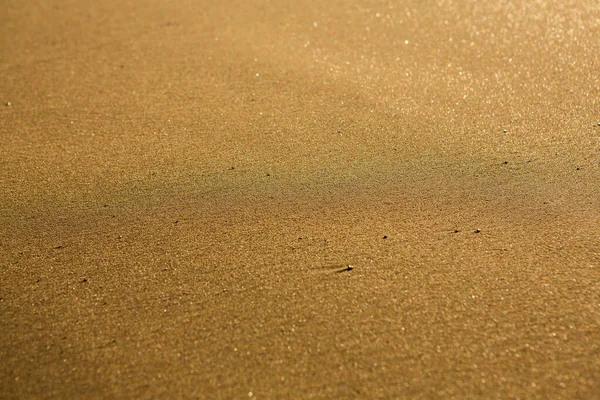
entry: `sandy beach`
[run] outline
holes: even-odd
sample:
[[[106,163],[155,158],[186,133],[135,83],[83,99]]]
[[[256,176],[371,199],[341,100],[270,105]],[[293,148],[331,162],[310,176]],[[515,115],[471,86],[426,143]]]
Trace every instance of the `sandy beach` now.
[[[510,399],[591,399],[600,397],[600,8],[595,0],[449,1],[326,1],[58,0],[6,0],[0,20],[0,398],[371,399]]]

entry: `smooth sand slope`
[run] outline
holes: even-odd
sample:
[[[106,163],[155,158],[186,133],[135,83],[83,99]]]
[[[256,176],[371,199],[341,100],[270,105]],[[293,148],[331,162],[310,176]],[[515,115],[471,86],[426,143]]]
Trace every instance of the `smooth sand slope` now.
[[[597,1],[335,1],[55,0],[5,0],[0,17],[0,398],[260,398],[541,398],[588,399],[600,397],[600,9]]]

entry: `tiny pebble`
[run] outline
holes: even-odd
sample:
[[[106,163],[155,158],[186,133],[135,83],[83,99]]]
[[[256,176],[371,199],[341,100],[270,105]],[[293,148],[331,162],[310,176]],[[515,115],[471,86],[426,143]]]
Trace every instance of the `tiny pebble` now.
[[[503,132],[506,133],[509,131],[505,129],[504,128]]]
[[[387,239],[388,237],[389,236],[385,235],[384,234],[383,239]]]
[[[10,102],[11,101],[7,102],[4,104],[8,107],[9,107],[13,104]]]
[[[482,231],[480,229],[476,229],[475,231],[474,229],[474,233],[479,233]]]

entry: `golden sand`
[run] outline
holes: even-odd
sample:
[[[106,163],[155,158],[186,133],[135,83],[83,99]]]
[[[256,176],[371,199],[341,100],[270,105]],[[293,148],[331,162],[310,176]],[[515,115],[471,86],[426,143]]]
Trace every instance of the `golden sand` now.
[[[0,398],[200,398],[204,399],[395,398],[598,398],[600,391],[600,10],[596,1],[307,1],[159,1],[7,0],[0,15],[0,121]]]

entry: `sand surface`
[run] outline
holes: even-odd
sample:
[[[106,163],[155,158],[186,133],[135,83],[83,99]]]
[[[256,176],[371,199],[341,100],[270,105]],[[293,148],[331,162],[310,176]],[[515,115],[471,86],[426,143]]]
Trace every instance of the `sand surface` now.
[[[591,399],[600,397],[600,13],[597,0],[341,1],[50,0],[4,0],[0,17],[0,398],[196,398],[204,399],[487,398]]]

